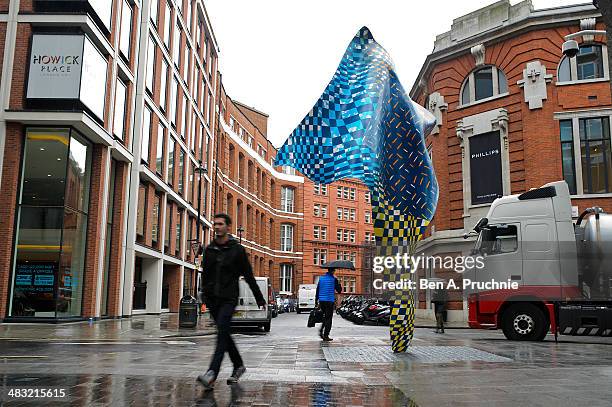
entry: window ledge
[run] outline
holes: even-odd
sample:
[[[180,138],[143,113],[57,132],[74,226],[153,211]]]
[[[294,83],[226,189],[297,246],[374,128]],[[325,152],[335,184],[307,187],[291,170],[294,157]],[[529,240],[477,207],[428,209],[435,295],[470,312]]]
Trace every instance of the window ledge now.
[[[483,103],[484,103],[495,100],[505,97],[509,95],[509,92],[505,92],[494,96],[478,100],[467,104],[459,105],[457,109],[462,109],[466,108]]]
[[[604,78],[600,78],[581,80],[574,80],[562,82],[556,82],[555,85],[558,86],[564,86],[580,84],[596,83],[603,82],[608,82],[610,79],[607,77],[602,77]]]
[[[612,198],[612,193],[602,193],[598,194],[582,194],[570,195],[570,199],[586,199],[607,198]]]

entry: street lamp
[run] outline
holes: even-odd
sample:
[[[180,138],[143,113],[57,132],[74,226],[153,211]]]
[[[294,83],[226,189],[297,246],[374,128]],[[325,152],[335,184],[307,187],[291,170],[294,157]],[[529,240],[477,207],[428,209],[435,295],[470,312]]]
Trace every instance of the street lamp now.
[[[242,241],[242,234],[244,231],[244,230],[241,224],[237,229],[237,230],[239,237],[239,242],[241,245]]]
[[[195,169],[199,175],[198,207],[197,226],[196,235],[196,239],[190,241],[192,246],[192,251],[195,247],[195,255],[198,256],[202,255],[203,251],[203,246],[200,240],[200,234],[202,221],[201,220],[201,202],[202,184],[203,174],[207,174],[207,169],[205,164],[204,166],[200,159],[198,168]]]

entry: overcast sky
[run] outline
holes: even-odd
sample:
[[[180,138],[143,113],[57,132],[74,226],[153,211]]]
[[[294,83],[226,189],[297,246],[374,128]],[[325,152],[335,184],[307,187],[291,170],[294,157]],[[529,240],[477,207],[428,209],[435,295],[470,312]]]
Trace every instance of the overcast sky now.
[[[436,35],[450,30],[453,19],[493,3],[494,0],[309,0],[206,0],[205,4],[220,48],[220,69],[226,91],[231,98],[269,114],[268,137],[277,148],[281,145],[318,99],[331,78],[349,42],[362,26],[368,26],[377,42],[389,52],[403,86],[409,91],[426,57],[432,50]],[[533,0],[534,8],[539,9],[586,2],[579,0]],[[520,0],[511,0],[512,5]]]

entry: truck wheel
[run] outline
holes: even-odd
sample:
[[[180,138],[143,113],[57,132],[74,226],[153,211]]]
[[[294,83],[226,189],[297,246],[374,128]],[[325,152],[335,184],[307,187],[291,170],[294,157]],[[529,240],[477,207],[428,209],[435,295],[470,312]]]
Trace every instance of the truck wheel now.
[[[549,325],[546,317],[542,310],[533,304],[524,303],[512,305],[502,316],[502,330],[507,339],[511,340],[528,341],[542,341],[547,334]]]
[[[299,306],[296,310],[297,314],[300,314],[301,312]]]
[[[269,321],[265,323],[264,323],[263,327],[265,332],[270,332],[271,326],[271,322]]]

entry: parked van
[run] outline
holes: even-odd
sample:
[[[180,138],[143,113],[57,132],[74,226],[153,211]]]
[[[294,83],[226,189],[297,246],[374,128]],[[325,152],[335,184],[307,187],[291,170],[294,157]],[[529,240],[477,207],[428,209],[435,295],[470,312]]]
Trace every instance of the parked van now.
[[[235,309],[232,319],[232,326],[247,326],[262,327],[265,332],[269,332],[271,327],[272,311],[268,305],[270,302],[269,294],[271,291],[267,277],[255,277],[257,283],[264,298],[266,298],[268,303],[263,309],[260,309],[252,292],[246,281],[241,277],[239,281],[239,294],[238,303]]]
[[[300,284],[298,292],[298,301],[297,312],[298,314],[304,311],[309,311],[315,308],[315,300],[317,284]]]

